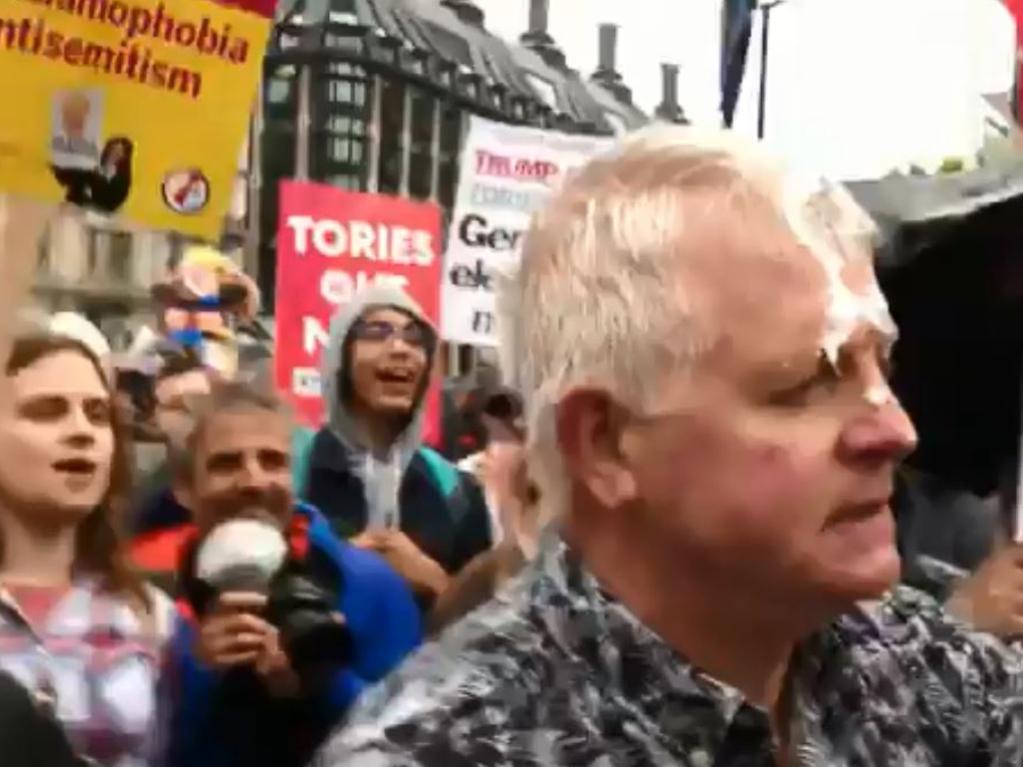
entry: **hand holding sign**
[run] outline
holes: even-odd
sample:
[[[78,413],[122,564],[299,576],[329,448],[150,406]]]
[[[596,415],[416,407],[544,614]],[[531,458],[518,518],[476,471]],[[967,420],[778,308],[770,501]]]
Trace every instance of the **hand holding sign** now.
[[[214,238],[219,234],[238,168],[237,156],[246,131],[273,14],[274,0],[114,0],[86,3],[63,0],[6,3],[7,45],[0,47],[0,78],[5,84],[5,104],[12,118],[0,122],[0,190],[51,202],[61,201],[105,214],[118,214],[137,224]]]

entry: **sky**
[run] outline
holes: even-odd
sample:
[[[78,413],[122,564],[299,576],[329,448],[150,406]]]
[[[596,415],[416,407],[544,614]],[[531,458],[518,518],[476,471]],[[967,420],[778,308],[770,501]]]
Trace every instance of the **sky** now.
[[[979,95],[1010,90],[1016,54],[1015,24],[1000,0],[790,0],[782,0],[772,14],[765,142],[788,160],[839,179],[874,178],[915,163],[932,170],[948,157],[972,157],[983,142],[985,106]],[[550,33],[565,52],[570,65],[588,77],[596,69],[599,23],[608,21],[619,25],[618,68],[633,91],[635,103],[649,115],[660,100],[660,62],[680,65],[680,103],[693,123],[718,126],[721,0],[550,0]],[[756,13],[747,70],[734,129],[753,138],[757,135],[761,13]],[[513,41],[526,30],[530,0],[474,0],[485,11],[487,28]]]
[[[588,77],[596,68],[598,49],[598,24],[607,22],[619,24],[617,68],[633,91],[635,103],[645,112],[651,113],[661,97],[661,62],[680,65],[680,103],[693,122],[716,121],[719,88],[720,0],[550,0],[550,33],[565,53],[570,66]],[[475,0],[486,15],[486,26],[493,32],[514,42],[527,29],[529,0]]]

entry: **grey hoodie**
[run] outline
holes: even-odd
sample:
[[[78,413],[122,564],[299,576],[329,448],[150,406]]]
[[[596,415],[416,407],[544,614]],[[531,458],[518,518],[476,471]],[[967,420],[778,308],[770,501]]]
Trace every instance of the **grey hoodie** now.
[[[356,321],[371,309],[392,308],[402,311],[433,327],[419,305],[400,288],[384,285],[372,285],[358,292],[349,303],[340,309],[330,321],[329,341],[322,358],[323,395],[327,410],[327,427],[340,440],[347,454],[350,470],[362,480],[367,507],[367,529],[396,528],[400,526],[399,491],[405,471],[420,445],[425,394],[436,348],[435,342],[427,351],[427,374],[416,398],[412,414],[406,426],[385,456],[376,456],[360,442],[357,427],[350,409],[350,390],[340,382],[348,379],[348,371],[342,369],[347,363],[348,335]]]

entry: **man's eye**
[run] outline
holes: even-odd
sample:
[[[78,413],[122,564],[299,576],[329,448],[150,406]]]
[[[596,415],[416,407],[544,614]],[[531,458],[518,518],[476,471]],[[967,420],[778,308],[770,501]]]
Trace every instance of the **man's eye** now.
[[[780,390],[769,397],[769,404],[780,407],[798,407],[806,404],[812,395],[821,391],[832,391],[840,381],[840,376],[830,364],[824,363],[815,374],[796,385]]]
[[[210,456],[207,461],[207,470],[213,474],[221,474],[234,471],[242,465],[241,456],[237,454],[225,453]]]
[[[289,456],[286,452],[280,451],[272,451],[268,450],[260,453],[259,459],[263,469],[267,471],[277,471],[289,468],[290,462]]]

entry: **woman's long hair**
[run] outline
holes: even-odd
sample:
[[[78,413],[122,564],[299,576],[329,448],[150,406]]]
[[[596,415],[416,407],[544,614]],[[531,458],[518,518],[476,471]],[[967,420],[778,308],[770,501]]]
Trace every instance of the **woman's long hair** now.
[[[130,449],[125,431],[119,422],[116,410],[111,402],[111,427],[113,431],[113,452],[109,487],[97,507],[77,525],[74,572],[97,576],[106,590],[148,610],[152,609],[152,602],[141,577],[130,565],[121,534],[122,521],[127,511],[132,483]],[[74,339],[57,335],[35,334],[16,338],[6,366],[6,376],[11,377],[42,359],[63,352],[79,353],[92,364],[111,397],[110,383],[101,363],[85,345]],[[0,536],[0,563],[3,555],[3,540]]]

